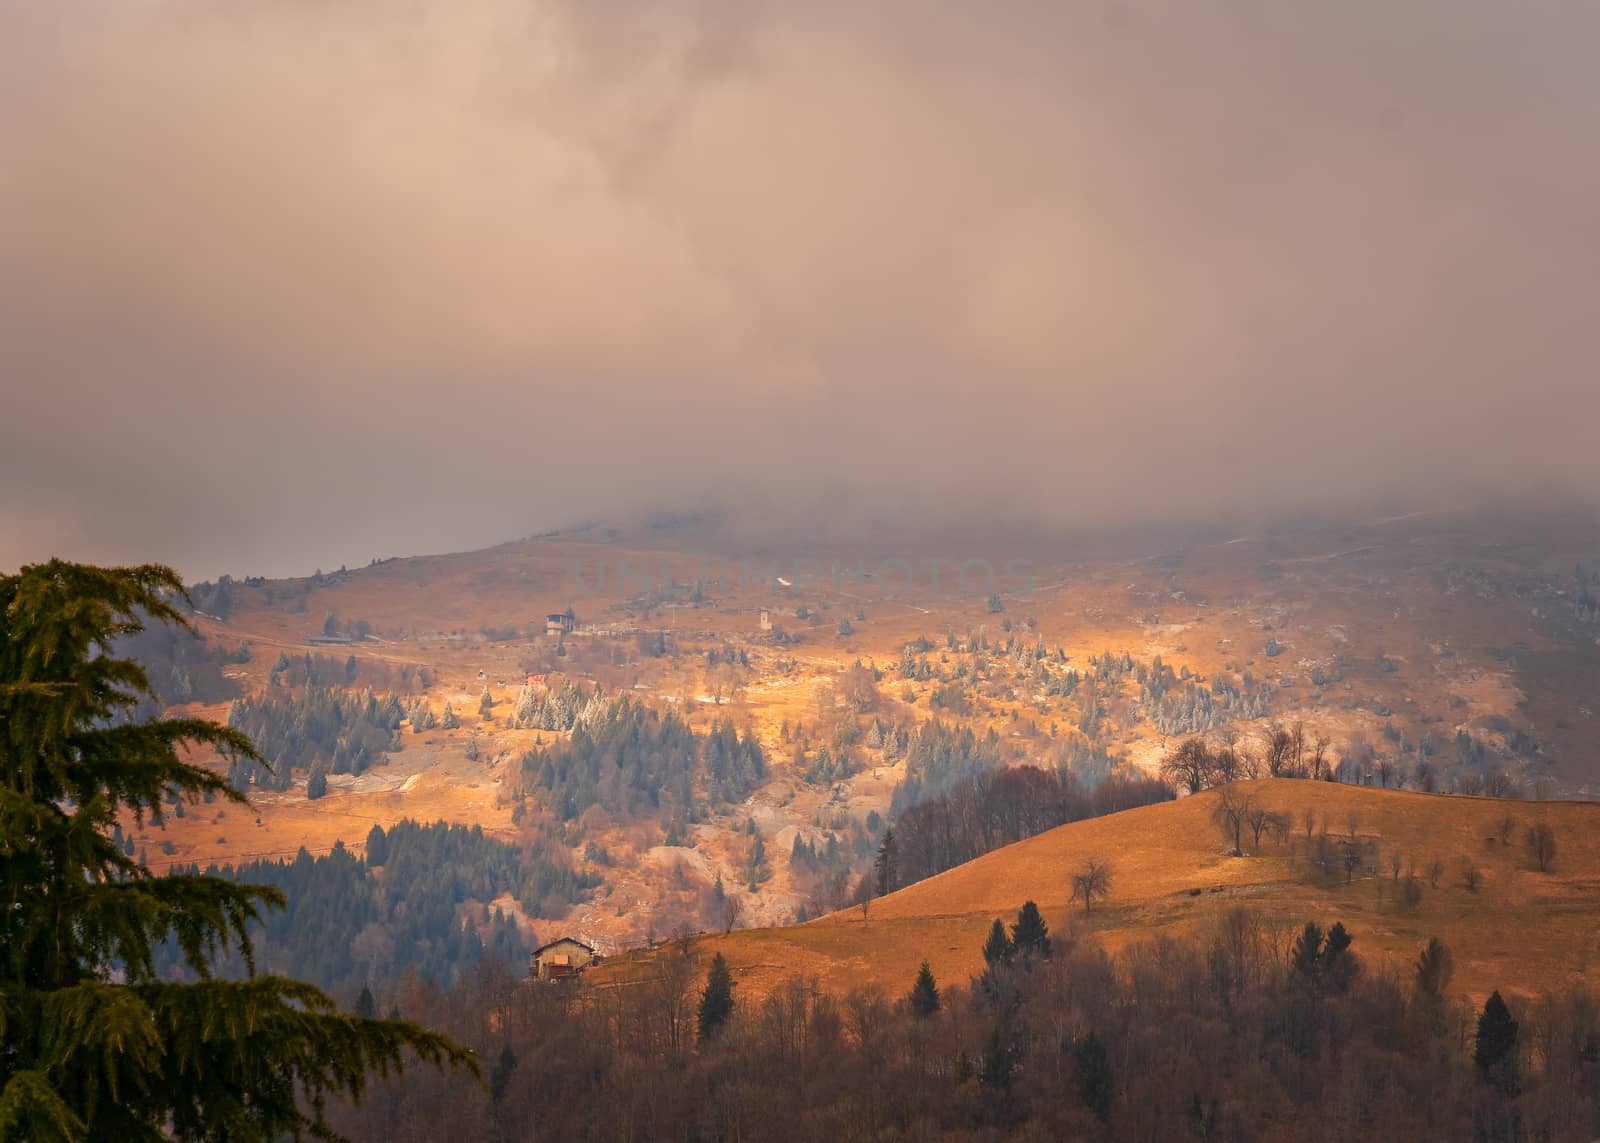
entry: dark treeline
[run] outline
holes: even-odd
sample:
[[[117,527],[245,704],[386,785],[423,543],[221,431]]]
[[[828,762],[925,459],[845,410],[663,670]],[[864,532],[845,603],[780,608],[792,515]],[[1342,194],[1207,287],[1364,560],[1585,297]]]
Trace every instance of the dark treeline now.
[[[1064,824],[1172,799],[1173,791],[1158,780],[1114,775],[1090,787],[1067,770],[1023,766],[980,771],[957,779],[943,795],[917,802],[893,820],[893,854],[880,854],[880,866],[887,866],[887,889],[898,888],[932,876],[996,849]]]
[[[383,760],[385,754],[400,748],[397,731],[406,715],[395,696],[381,697],[370,691],[352,692],[340,688],[308,685],[299,694],[252,696],[236,700],[230,707],[227,725],[248,735],[271,768],[244,758],[233,761],[229,779],[241,792],[251,784],[281,790],[290,788],[293,771],[319,768],[325,772],[358,774]]]
[[[1334,753],[1327,735],[1310,735],[1300,721],[1290,725],[1270,724],[1253,741],[1231,731],[1214,744],[1198,734],[1185,739],[1162,760],[1159,773],[1174,787],[1191,793],[1244,778],[1274,777],[1317,780],[1400,789],[1409,787],[1425,792],[1509,798],[1523,797],[1524,789],[1505,769],[1493,766],[1493,759],[1480,740],[1461,730],[1454,737],[1456,765],[1451,771],[1436,761],[1439,749],[1430,736],[1409,744],[1390,724],[1384,734],[1394,750],[1383,753],[1357,731]],[[1532,750],[1528,739],[1505,723],[1501,728],[1508,732],[1517,749]],[[1414,764],[1405,761],[1408,751],[1420,756]]]
[[[1497,992],[1481,1010],[1450,1000],[1450,952],[1432,941],[1402,974],[1371,970],[1340,925],[1279,932],[1243,908],[1224,914],[1203,937],[1147,941],[1110,956],[1092,944],[1052,935],[1026,906],[981,977],[960,988],[937,982],[925,968],[892,996],[869,988],[838,995],[798,977],[765,997],[745,997],[720,960],[676,940],[627,980],[618,970],[561,989],[523,983],[508,966],[487,962],[453,991],[414,987],[399,998],[401,1010],[471,1045],[485,1064],[486,1084],[425,1073],[373,1089],[364,1107],[342,1111],[339,1127],[357,1139],[799,1140],[995,1139],[1184,1140],[1372,1139],[1587,1140],[1600,1131],[1600,1004],[1583,989],[1507,1005]]]
[[[145,669],[156,695],[154,700],[147,698],[127,717],[134,721],[159,715],[165,707],[187,703],[216,703],[231,699],[240,694],[238,684],[223,673],[223,666],[250,662],[251,648],[242,642],[230,648],[194,632],[171,626],[154,624],[135,634],[123,636],[116,640],[112,653],[137,660]]]
[[[357,687],[402,693],[428,689],[434,682],[433,672],[427,666],[407,663],[398,664],[367,656],[360,657],[350,654],[342,656],[307,653],[293,656],[281,651],[269,673],[270,687],[296,689],[307,686]]]
[[[766,773],[766,759],[753,733],[741,736],[730,722],[722,721],[705,734],[697,734],[674,711],[661,714],[623,695],[576,721],[570,737],[528,752],[522,760],[522,791],[537,798],[562,820],[574,820],[595,805],[622,819],[660,817],[669,831],[702,818],[708,806],[740,801],[755,789]],[[706,797],[696,799],[697,787]]]
[[[936,798],[953,788],[960,781],[981,772],[999,768],[1003,762],[998,734],[992,728],[981,736],[965,725],[948,724],[936,719],[920,725],[911,736],[907,746],[905,776],[894,788],[891,803],[891,817],[896,817],[905,809],[920,802]]]
[[[507,893],[530,911],[546,907],[557,913],[591,886],[572,868],[561,845],[520,847],[484,835],[481,828],[402,821],[386,832],[375,825],[367,838],[369,861],[339,844],[327,855],[314,857],[303,849],[293,861],[259,861],[205,869],[207,874],[276,887],[286,895],[286,909],[265,912],[263,923],[253,930],[258,968],[307,980],[340,996],[352,996],[366,984],[381,995],[389,993],[406,972],[443,984],[455,981],[487,951],[525,965],[528,947],[513,922],[488,904]],[[224,975],[242,976],[243,966],[236,956],[223,964]],[[164,950],[164,971],[180,963],[175,948]]]

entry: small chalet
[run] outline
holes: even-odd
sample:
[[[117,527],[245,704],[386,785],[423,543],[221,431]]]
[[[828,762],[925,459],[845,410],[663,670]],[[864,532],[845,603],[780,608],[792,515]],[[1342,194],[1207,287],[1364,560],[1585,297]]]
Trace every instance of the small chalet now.
[[[593,948],[573,938],[563,937],[542,946],[531,954],[530,976],[541,981],[554,981],[573,976],[602,959]]]

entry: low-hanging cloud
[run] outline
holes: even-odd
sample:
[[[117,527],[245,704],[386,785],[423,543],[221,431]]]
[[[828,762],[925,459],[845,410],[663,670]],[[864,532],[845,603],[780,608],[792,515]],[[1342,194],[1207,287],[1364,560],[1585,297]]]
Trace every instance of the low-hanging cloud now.
[[[1571,2],[1030,4],[613,2],[280,0],[251,4],[0,2],[0,567],[59,553],[102,559],[164,558],[196,574],[287,570],[489,542],[590,515],[759,497],[770,506],[882,505],[929,520],[993,512],[1050,526],[1494,496],[1525,487],[1594,488],[1600,250],[1600,85],[1592,76],[1600,7]]]

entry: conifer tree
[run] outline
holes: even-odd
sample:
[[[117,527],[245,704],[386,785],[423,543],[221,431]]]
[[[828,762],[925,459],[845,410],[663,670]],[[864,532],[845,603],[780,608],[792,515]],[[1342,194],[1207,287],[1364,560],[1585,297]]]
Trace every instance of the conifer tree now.
[[[1015,949],[1007,934],[1005,924],[998,917],[993,923],[988,937],[983,948],[983,955],[986,965],[991,968],[1009,961]]]
[[[386,864],[388,853],[388,836],[381,825],[375,823],[369,831],[366,841],[366,861],[369,866],[380,867]]]
[[[893,830],[891,827],[885,833],[874,862],[878,895],[883,896],[894,891],[897,887],[898,869],[897,848]]]
[[[1495,990],[1486,1003],[1477,1025],[1474,1054],[1474,1061],[1485,1081],[1509,1094],[1516,1094],[1519,1088],[1516,1076],[1515,1054],[1519,1025],[1512,1017],[1499,992]]]
[[[733,1008],[732,990],[733,982],[725,957],[719,952],[715,956],[708,972],[707,983],[701,998],[698,1013],[698,1028],[700,1043],[708,1042],[731,1017]]]
[[[985,1044],[980,1063],[978,1079],[981,1086],[994,1091],[1007,1091],[1011,1087],[1015,1066],[1010,1048],[998,1025],[991,1030]]]
[[[502,1100],[518,1062],[516,1054],[508,1043],[503,1047],[490,1076],[490,1088],[491,1100],[497,1104]]]
[[[206,794],[247,805],[223,774],[186,762],[183,748],[211,748],[227,758],[263,762],[244,734],[201,719],[124,720],[155,695],[141,666],[116,654],[117,639],[139,633],[148,619],[186,627],[175,605],[183,591],[177,574],[163,567],[99,568],[54,561],[0,578],[0,815],[5,822],[0,878],[6,901],[0,912],[0,1140],[253,1139],[329,1137],[323,1109],[329,1095],[361,1096],[369,1072],[394,1073],[408,1049],[424,1061],[474,1064],[466,1051],[415,1025],[346,1017],[319,989],[287,978],[255,974],[249,926],[284,898],[272,888],[194,874],[157,877],[114,845],[109,834],[120,813],[160,824],[163,800],[176,794],[193,804]],[[197,982],[180,984],[157,976],[154,948],[170,936]],[[211,967],[236,946],[250,975],[242,981],[218,980]]]
[[[1051,954],[1051,944],[1048,932],[1048,927],[1041,914],[1036,903],[1030,900],[1026,902],[1019,911],[1017,921],[1012,928],[1011,942],[1015,950],[1025,958],[1033,956],[1048,959]]]
[[[1104,1044],[1092,1029],[1087,1034],[1074,1040],[1072,1047],[1073,1078],[1080,1100],[1103,1122],[1108,1119],[1114,1094],[1113,1080],[1109,1057]]]
[[[940,994],[928,962],[924,961],[921,965],[910,995],[910,1006],[914,1015],[920,1018],[928,1017],[940,1010],[941,1004]]]

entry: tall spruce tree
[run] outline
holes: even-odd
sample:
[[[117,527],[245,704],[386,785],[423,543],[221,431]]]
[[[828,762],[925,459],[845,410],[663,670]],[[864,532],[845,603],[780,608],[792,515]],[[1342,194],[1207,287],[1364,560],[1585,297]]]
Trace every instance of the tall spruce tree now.
[[[365,854],[367,864],[372,867],[381,867],[385,865],[388,859],[388,837],[381,824],[374,823],[367,836]]]
[[[707,983],[701,998],[698,1013],[698,1030],[700,1042],[708,1042],[732,1016],[733,1006],[732,990],[733,982],[725,957],[719,952],[714,957],[707,976]]]
[[[940,994],[928,962],[924,961],[921,965],[910,995],[910,1006],[914,1015],[920,1018],[928,1017],[939,1011],[941,1006]]]
[[[1009,961],[1016,949],[1008,936],[1003,922],[998,918],[994,921],[982,951],[986,965],[991,968]]]
[[[897,888],[898,874],[898,862],[897,847],[892,827],[885,832],[874,862],[878,896],[883,896],[892,892]]]
[[[1516,1071],[1516,1048],[1519,1026],[1498,992],[1494,991],[1486,1003],[1478,1021],[1474,1049],[1474,1061],[1484,1079],[1492,1085],[1509,1094],[1515,1094],[1519,1089]]]
[[[0,1140],[270,1139],[329,1135],[323,1108],[329,1095],[361,1096],[368,1072],[398,1072],[408,1049],[426,1062],[475,1064],[466,1051],[414,1024],[354,1019],[310,984],[255,972],[248,926],[283,896],[271,888],[200,875],[154,876],[111,841],[119,816],[161,822],[163,799],[214,797],[247,804],[222,774],[185,761],[185,748],[212,749],[226,758],[263,762],[244,734],[195,718],[127,722],[153,690],[141,666],[115,654],[118,639],[140,632],[148,620],[187,626],[174,605],[184,597],[178,575],[164,567],[100,568],[54,561],[0,578],[0,877],[6,898],[0,914]],[[183,984],[157,978],[153,947],[171,937],[196,981]],[[211,967],[230,946],[237,946],[250,976],[238,982],[215,979]]]
[[[1035,956],[1047,960],[1051,954],[1051,945],[1047,925],[1034,901],[1028,900],[1019,910],[1017,922],[1012,927],[1011,943],[1016,952],[1026,959]]]

